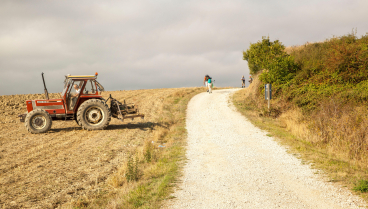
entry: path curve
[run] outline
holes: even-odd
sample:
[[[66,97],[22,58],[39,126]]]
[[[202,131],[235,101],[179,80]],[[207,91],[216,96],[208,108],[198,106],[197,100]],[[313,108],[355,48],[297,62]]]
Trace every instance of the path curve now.
[[[335,184],[322,180],[321,176],[316,175],[316,170],[311,169],[308,165],[303,165],[300,160],[290,154],[271,137],[266,136],[267,133],[254,126],[243,116],[235,110],[228,97],[238,89],[214,90],[212,94],[202,93],[192,98],[188,105],[187,116],[188,143],[186,156],[188,161],[184,168],[184,173],[181,184],[174,194],[175,198],[167,202],[166,207],[171,208],[295,208],[356,208],[365,205],[362,199],[351,194],[347,189],[339,187]]]

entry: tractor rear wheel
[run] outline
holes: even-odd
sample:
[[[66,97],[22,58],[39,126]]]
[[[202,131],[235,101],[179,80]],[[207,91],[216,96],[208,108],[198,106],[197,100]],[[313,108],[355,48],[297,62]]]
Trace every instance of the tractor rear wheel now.
[[[91,99],[82,103],[78,109],[77,113],[77,117],[78,123],[79,124],[81,125],[83,129],[90,130],[100,130],[106,128],[109,124],[111,120],[111,112],[109,108],[106,103],[102,100],[96,99]]]
[[[76,121],[77,125],[81,126],[77,118],[75,116],[74,120]]]
[[[42,109],[36,109],[28,113],[25,119],[25,125],[28,131],[31,133],[35,134],[40,133],[44,133],[50,130],[52,125],[52,120],[50,115],[49,114],[49,113]]]

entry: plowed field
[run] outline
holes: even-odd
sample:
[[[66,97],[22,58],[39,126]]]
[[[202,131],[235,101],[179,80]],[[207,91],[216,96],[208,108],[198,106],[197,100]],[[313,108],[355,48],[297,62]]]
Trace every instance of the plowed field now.
[[[123,103],[124,98],[127,102],[133,102],[139,105],[140,112],[146,115],[145,119],[126,120],[124,123],[116,119],[112,119],[110,124],[106,130],[96,131],[89,131],[83,130],[73,121],[53,121],[52,129],[44,134],[32,134],[28,133],[23,123],[19,122],[17,115],[26,112],[25,103],[26,99],[44,98],[42,94],[34,95],[22,95],[0,96],[0,208],[51,208],[58,207],[67,202],[81,198],[88,199],[101,189],[108,187],[107,181],[110,175],[117,171],[126,161],[128,154],[139,146],[143,146],[144,140],[158,140],[157,135],[164,129],[168,129],[163,117],[165,109],[163,101],[171,96],[192,93],[199,88],[181,88],[179,89],[163,89],[105,92],[102,94],[106,99],[109,94]],[[58,98],[57,94],[51,94],[50,98]]]

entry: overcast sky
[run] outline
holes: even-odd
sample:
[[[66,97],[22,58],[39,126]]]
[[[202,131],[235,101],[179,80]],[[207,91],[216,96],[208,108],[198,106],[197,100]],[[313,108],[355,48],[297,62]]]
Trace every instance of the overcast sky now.
[[[123,90],[202,86],[204,74],[212,75],[216,86],[241,86],[240,79],[242,75],[249,76],[249,70],[246,61],[242,60],[242,51],[248,49],[249,44],[261,40],[262,36],[269,36],[271,40],[277,39],[287,46],[319,41],[349,33],[356,28],[358,37],[368,33],[368,0],[310,0],[306,1],[286,0],[238,0],[210,1],[190,0],[164,1],[160,0],[150,1],[95,1],[91,0],[65,1],[42,1],[0,0],[0,95],[36,93],[43,93],[41,73],[45,73],[46,82],[49,92],[61,92],[65,74],[80,75],[99,73],[98,80],[107,90]]]

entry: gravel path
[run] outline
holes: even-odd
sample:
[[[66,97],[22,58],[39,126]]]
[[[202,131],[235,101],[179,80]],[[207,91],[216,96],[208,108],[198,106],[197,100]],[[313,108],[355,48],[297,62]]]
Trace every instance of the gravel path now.
[[[303,165],[300,160],[290,154],[271,137],[266,136],[267,133],[254,126],[233,107],[228,97],[238,89],[214,90],[212,94],[202,93],[194,97],[188,105],[187,116],[188,143],[186,156],[188,161],[184,168],[184,174],[181,185],[174,194],[175,198],[167,202],[165,207],[170,208],[282,208],[358,208],[365,205],[360,198],[351,194],[347,189],[339,187],[335,184],[322,180],[321,176],[315,174],[316,170],[311,169],[308,165]]]

